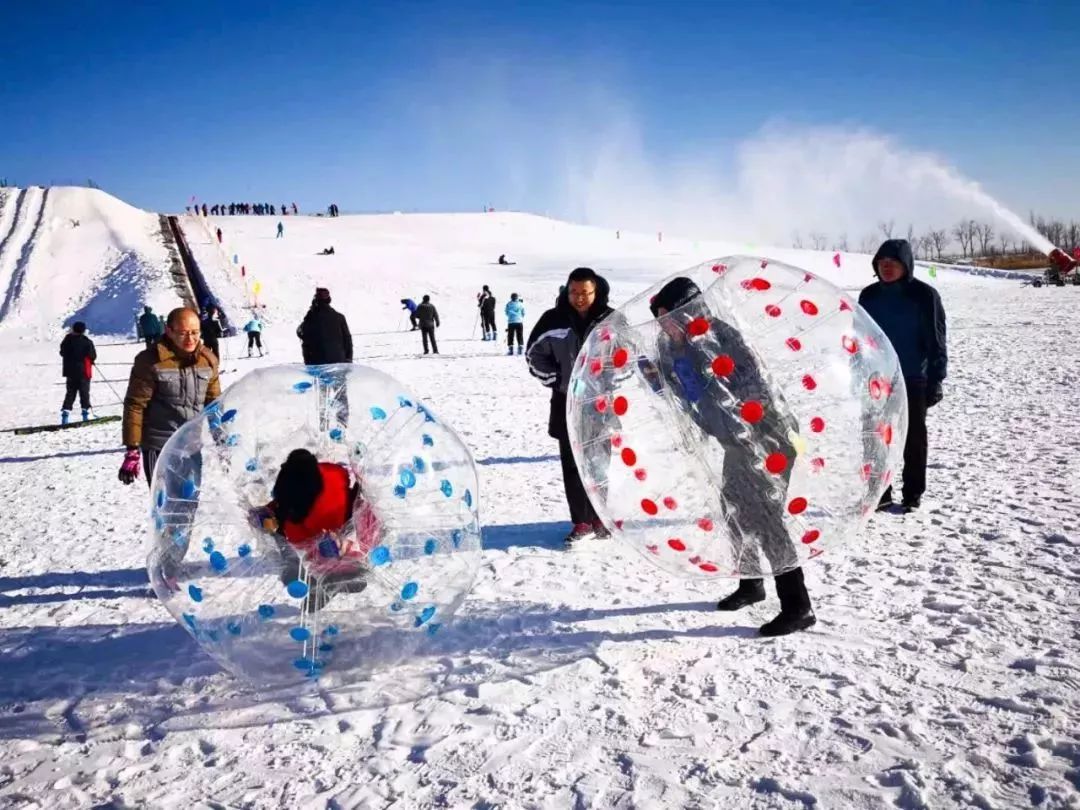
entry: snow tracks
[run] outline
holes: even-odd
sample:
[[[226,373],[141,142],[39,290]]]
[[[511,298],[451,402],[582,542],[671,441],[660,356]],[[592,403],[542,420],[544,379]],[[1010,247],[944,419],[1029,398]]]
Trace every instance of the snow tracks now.
[[[49,190],[36,187],[19,190],[13,204],[8,198],[0,218],[0,267],[0,290],[4,290],[3,297],[0,301],[0,323],[6,318],[20,296],[30,256],[43,221]]]

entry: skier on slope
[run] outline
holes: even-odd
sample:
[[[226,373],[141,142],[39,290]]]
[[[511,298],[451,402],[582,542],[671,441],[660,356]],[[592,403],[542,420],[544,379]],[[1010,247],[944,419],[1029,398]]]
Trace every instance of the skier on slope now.
[[[581,479],[571,447],[566,420],[567,392],[575,360],[586,338],[597,323],[612,313],[608,300],[610,289],[607,281],[590,268],[580,267],[571,272],[554,308],[545,312],[536,323],[527,341],[526,358],[531,374],[552,390],[550,404],[548,435],[558,441],[565,493],[573,528],[565,540],[568,545],[593,537],[605,538],[611,536],[593,508]]]
[[[782,612],[759,629],[764,637],[778,636],[805,629],[816,623],[801,568],[784,520],[785,494],[796,452],[790,438],[799,426],[786,404],[770,391],[763,378],[760,364],[737,330],[714,315],[694,281],[681,276],[666,284],[649,303],[653,315],[659,320],[662,331],[659,337],[659,367],[642,368],[657,390],[664,389],[698,427],[723,447],[722,501],[730,510],[725,518],[731,527],[736,561],[749,577],[742,579],[736,591],[719,601],[716,609],[730,612],[766,599],[758,552],[763,552],[774,573],[775,585]],[[781,475],[767,474],[745,437],[747,424],[724,405],[710,385],[721,385],[725,396],[744,402],[765,403],[762,417],[754,425],[754,438],[789,461]],[[712,366],[718,355],[685,338],[690,321],[705,319],[712,335],[731,368],[719,375]]]
[[[413,299],[406,298],[400,300],[403,310],[407,310],[409,313],[409,318],[411,325],[411,331],[416,331],[418,328],[418,322],[416,314],[417,305]]]
[[[257,347],[259,352],[259,356],[263,357],[263,350],[261,338],[261,334],[263,327],[262,322],[253,314],[252,319],[244,326],[243,330],[247,335],[248,340],[247,351],[247,356],[251,358],[253,347]]]
[[[523,323],[525,315],[525,309],[523,301],[519,300],[517,293],[512,293],[510,301],[506,304],[505,313],[508,324],[507,337],[508,349],[508,355],[512,355],[515,336],[517,343],[517,354],[523,354]]]
[[[283,238],[284,234],[284,225],[280,220],[277,224],[277,230],[275,238]]]
[[[75,397],[77,393],[80,400],[82,421],[89,421],[91,408],[90,387],[93,364],[96,360],[96,347],[86,334],[86,324],[80,320],[72,324],[71,331],[62,340],[59,352],[62,358],[62,372],[66,382],[66,391],[62,406],[61,424],[68,424]]]
[[[482,340],[487,341],[492,341],[497,340],[497,329],[495,319],[495,310],[496,300],[494,296],[487,285],[483,285],[482,291],[478,296],[478,306],[480,310],[483,332],[484,332]]]
[[[223,239],[223,233],[221,228],[220,227],[216,229],[216,233],[217,241],[220,243],[218,244],[222,243]]]

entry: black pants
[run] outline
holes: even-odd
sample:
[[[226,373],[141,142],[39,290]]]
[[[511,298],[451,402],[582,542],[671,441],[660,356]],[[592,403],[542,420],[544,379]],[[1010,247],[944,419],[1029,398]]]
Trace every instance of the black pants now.
[[[144,338],[145,344],[146,349],[150,349],[156,344],[157,340],[157,336],[148,336]]]
[[[90,380],[81,376],[79,377],[70,377],[66,378],[66,393],[63,401],[62,410],[69,411],[73,406],[76,394],[78,394],[80,401],[80,405],[83,410],[88,410],[91,408],[90,399]]]
[[[424,354],[429,354],[429,339],[430,341],[430,348],[435,354],[439,354],[435,337],[435,328],[422,326],[421,329]]]
[[[926,470],[928,454],[928,437],[926,424],[927,408],[927,387],[925,382],[906,380],[909,421],[904,453],[903,485],[902,496],[905,500],[921,497],[926,490]]]
[[[261,353],[262,348],[261,337],[261,332],[248,332],[248,348],[249,354],[253,347],[258,347]]]
[[[513,347],[515,336],[519,347],[523,346],[523,323],[513,323],[508,325],[508,346]]]
[[[416,314],[410,311],[409,318],[411,324],[411,328],[415,331],[418,327],[418,320]]]
[[[481,311],[483,330],[486,333],[493,333],[497,331],[494,312],[490,312],[483,310]]]
[[[571,520],[575,525],[582,524],[592,524],[597,521],[598,517],[585,489],[578,470],[568,438],[564,436],[559,438],[559,451],[565,492]]]
[[[214,356],[220,360],[220,353],[218,340],[216,337],[210,338],[203,337],[202,341],[204,345],[213,352]]]

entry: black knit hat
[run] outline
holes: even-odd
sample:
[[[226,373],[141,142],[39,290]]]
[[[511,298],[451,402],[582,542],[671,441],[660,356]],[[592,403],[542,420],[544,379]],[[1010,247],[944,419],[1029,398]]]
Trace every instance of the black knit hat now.
[[[693,281],[685,277],[677,277],[663,286],[650,303],[650,309],[654,317],[658,317],[659,310],[662,308],[669,312],[676,310],[688,303],[695,298],[701,296],[701,291]]]
[[[331,298],[330,291],[326,288],[320,288],[316,288],[314,299],[316,302],[325,303],[331,303]]]

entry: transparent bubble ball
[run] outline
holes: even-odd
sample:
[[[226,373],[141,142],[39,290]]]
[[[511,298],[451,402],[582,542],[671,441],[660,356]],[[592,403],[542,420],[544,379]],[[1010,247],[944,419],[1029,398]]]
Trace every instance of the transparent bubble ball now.
[[[906,390],[896,352],[875,322],[848,293],[807,271],[762,257],[734,256],[708,262],[665,280],[625,304],[591,331],[576,362],[567,400],[568,429],[577,465],[597,513],[614,534],[664,570],[682,577],[759,577],[783,574],[859,535],[901,464],[908,420]],[[676,277],[692,280],[702,294],[656,318],[649,304]]]
[[[281,365],[250,372],[173,435],[160,454],[151,485],[151,526],[147,554],[150,582],[164,605],[206,651],[230,672],[263,685],[316,679],[328,686],[353,683],[413,655],[426,637],[436,633],[452,618],[473,585],[481,555],[477,473],[472,456],[458,434],[390,376],[359,364],[321,366]],[[292,450],[308,448],[320,461],[341,465],[361,488],[347,524],[298,547],[251,520],[251,511],[270,502],[279,467]]]

